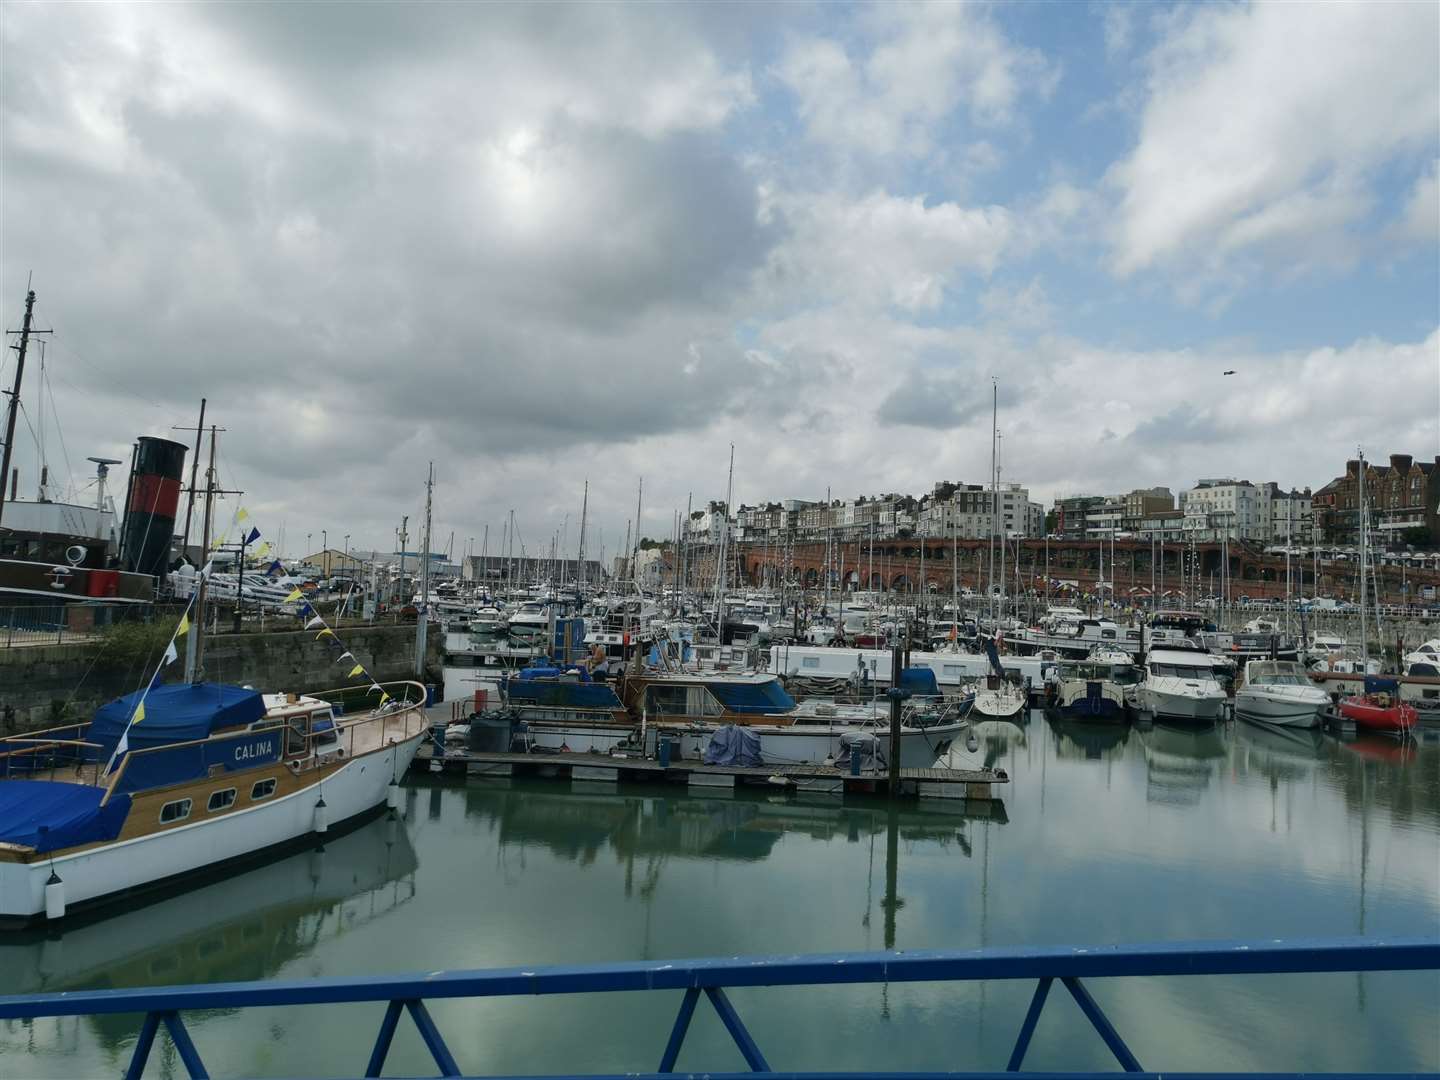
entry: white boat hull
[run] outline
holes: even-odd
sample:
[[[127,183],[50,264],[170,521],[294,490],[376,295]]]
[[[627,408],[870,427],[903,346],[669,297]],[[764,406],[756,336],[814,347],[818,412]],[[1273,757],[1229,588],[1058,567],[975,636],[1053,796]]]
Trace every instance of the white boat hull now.
[[[818,764],[841,755],[841,735],[862,731],[875,734],[884,749],[888,749],[889,727],[842,725],[796,725],[783,726],[747,725],[746,729],[759,736],[762,760],[767,764]],[[635,727],[616,725],[552,724],[531,722],[529,729],[531,746],[540,750],[606,754],[639,731]],[[901,728],[901,767],[929,768],[947,752],[956,735],[967,727],[963,722],[923,728]],[[701,759],[715,729],[707,725],[663,730],[669,736],[678,740],[681,757],[692,760]]]
[[[1269,692],[1260,687],[1243,687],[1236,692],[1235,707],[1238,716],[1275,725],[1308,728],[1319,726],[1319,713],[1329,702],[1328,696],[1321,691],[1300,687],[1294,688],[1301,693],[1294,694]]]
[[[1223,716],[1226,699],[1225,693],[1217,688],[1213,691],[1200,691],[1167,690],[1141,685],[1136,694],[1140,709],[1158,718],[1166,718],[1199,722],[1219,721]]]
[[[155,833],[30,863],[0,863],[0,919],[29,919],[45,913],[45,887],[53,870],[63,883],[67,909],[222,866],[301,839],[315,832],[315,805],[323,790],[327,821],[336,825],[385,804],[389,781],[404,774],[424,737],[424,729],[402,742],[355,758],[316,785],[239,810]]]

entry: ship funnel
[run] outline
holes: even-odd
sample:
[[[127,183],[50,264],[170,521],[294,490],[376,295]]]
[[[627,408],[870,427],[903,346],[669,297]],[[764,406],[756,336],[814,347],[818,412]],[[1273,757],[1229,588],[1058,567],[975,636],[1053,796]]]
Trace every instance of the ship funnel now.
[[[158,576],[167,570],[187,446],[162,438],[142,436],[137,441],[124,523],[123,544],[124,570]]]

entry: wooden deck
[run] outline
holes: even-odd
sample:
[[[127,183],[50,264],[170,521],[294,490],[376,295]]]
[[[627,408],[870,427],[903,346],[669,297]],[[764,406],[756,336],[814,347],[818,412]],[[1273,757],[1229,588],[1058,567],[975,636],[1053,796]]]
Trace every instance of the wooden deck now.
[[[764,765],[757,767],[708,765],[692,760],[675,760],[665,767],[653,759],[582,753],[547,753],[481,752],[451,748],[441,757],[432,743],[423,745],[412,767],[433,772],[461,772],[476,777],[536,776],[585,783],[673,783],[708,789],[742,786],[799,787],[845,793],[889,794],[889,772],[869,770],[853,776],[846,768],[820,765]],[[1008,783],[1007,775],[986,770],[958,770],[938,768],[904,768],[900,769],[901,796],[959,799],[991,799],[993,785]]]

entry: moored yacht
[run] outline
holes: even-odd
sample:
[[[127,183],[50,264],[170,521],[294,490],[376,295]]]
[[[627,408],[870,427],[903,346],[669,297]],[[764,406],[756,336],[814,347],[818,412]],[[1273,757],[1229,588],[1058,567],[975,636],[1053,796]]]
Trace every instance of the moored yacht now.
[[[1235,693],[1235,709],[1237,716],[1280,726],[1313,727],[1319,724],[1320,712],[1329,702],[1329,696],[1310,679],[1303,665],[1295,661],[1277,660],[1251,660],[1246,664],[1244,683]]]
[[[1228,697],[1218,679],[1218,670],[1226,665],[1224,661],[1206,654],[1186,649],[1154,649],[1146,656],[1142,680],[1128,690],[1128,699],[1136,709],[1160,718],[1210,723],[1222,717]]]
[[[344,715],[322,696],[264,695],[248,688],[209,683],[180,683],[135,692],[100,708],[92,721],[0,740],[0,923],[50,919],[166,885],[193,874],[235,868],[271,852],[307,842],[387,804],[389,788],[407,769],[426,731],[423,713],[424,687],[408,682],[383,689],[385,703]]]

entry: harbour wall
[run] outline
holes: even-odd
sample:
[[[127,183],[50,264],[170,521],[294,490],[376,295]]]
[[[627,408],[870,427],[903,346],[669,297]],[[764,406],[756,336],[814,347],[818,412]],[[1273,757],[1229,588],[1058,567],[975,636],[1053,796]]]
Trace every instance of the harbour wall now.
[[[99,705],[139,688],[154,669],[155,658],[126,658],[103,637],[90,642],[0,649],[0,734],[14,734],[89,718]],[[308,630],[207,635],[204,667],[207,680],[251,686],[264,692],[329,690],[353,683],[345,677],[352,662],[336,663],[337,648]],[[414,678],[416,626],[412,624],[344,628],[341,632],[345,648],[380,682]],[[423,682],[441,685],[443,632],[433,626],[428,638]]]

